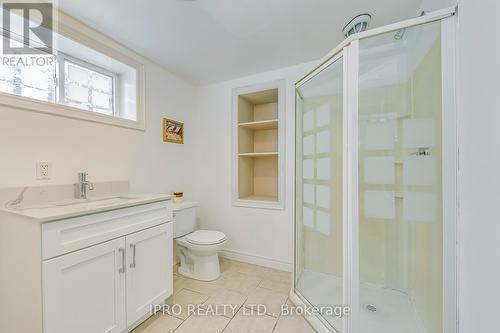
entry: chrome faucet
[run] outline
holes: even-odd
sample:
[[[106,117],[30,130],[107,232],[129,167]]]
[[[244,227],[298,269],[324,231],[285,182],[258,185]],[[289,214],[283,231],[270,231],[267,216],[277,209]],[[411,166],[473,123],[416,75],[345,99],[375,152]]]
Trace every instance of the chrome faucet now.
[[[79,195],[78,193],[78,198],[83,199],[87,199],[87,193],[88,195],[87,187],[89,191],[90,190],[94,190],[94,185],[93,183],[88,181],[87,179],[88,173],[83,172],[78,174],[78,181],[79,179],[78,185],[78,189]]]

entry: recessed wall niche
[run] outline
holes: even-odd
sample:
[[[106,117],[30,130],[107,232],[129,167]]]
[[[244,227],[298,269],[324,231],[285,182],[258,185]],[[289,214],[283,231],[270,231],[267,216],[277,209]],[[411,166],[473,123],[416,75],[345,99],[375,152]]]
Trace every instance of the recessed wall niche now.
[[[280,209],[284,208],[284,143],[285,81],[276,81],[267,83],[233,89],[233,201],[233,206],[243,206],[259,208]]]

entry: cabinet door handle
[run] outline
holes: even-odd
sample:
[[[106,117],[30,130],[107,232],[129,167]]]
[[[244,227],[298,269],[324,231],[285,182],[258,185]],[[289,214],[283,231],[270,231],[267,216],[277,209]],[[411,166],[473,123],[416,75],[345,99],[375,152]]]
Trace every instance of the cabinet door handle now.
[[[123,248],[119,248],[119,252],[121,256],[121,268],[119,270],[120,273],[124,273],[125,271],[125,249]]]
[[[132,261],[130,265],[130,268],[135,268],[136,266],[136,245],[134,244],[130,244],[130,248],[132,252]]]

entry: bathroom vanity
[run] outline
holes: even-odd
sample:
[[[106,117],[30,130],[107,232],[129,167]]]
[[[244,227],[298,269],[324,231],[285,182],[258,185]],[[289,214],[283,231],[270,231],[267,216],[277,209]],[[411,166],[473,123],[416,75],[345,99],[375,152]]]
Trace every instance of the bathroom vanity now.
[[[78,199],[37,206],[0,210],[0,331],[22,333],[118,333],[130,331],[150,315],[151,305],[163,303],[173,292],[172,251],[172,212],[169,195],[152,195],[142,196],[123,195],[83,200]]]

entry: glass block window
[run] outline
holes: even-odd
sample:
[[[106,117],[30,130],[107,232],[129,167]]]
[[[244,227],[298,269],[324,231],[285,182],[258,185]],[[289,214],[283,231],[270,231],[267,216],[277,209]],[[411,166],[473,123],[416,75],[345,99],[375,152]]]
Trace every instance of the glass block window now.
[[[98,71],[94,68],[84,66],[65,59],[64,64],[64,104],[94,112],[110,115],[114,114],[114,83],[115,77],[111,74],[106,74]]]
[[[0,94],[4,104],[17,108],[21,103],[24,109],[68,116],[73,118],[96,121],[126,127],[144,129],[144,109],[143,98],[138,98],[145,93],[141,84],[144,69],[139,60],[129,56],[128,52],[122,53],[118,47],[113,54],[118,54],[120,59],[126,59],[126,63],[76,40],[53,31],[53,40],[56,41],[49,53],[27,53],[16,50],[2,56],[0,63]],[[23,11],[10,11],[11,24],[4,28],[4,33],[0,34],[0,51],[6,44],[22,50],[24,46],[44,46],[34,34],[24,35],[23,27],[28,23],[30,27],[39,25],[39,22],[24,22],[25,18]],[[50,104],[62,105],[66,107],[51,107]],[[6,28],[11,29],[7,35]],[[0,7],[0,18],[3,11]],[[110,118],[120,118],[116,121]],[[87,110],[87,114],[80,112]],[[81,34],[75,33],[77,37]]]
[[[44,65],[30,66],[26,65],[21,62],[13,66],[9,64],[0,64],[0,91],[6,93],[27,97],[43,101],[55,103],[56,97],[56,66],[55,61],[51,61],[48,56],[46,62],[39,62]]]

